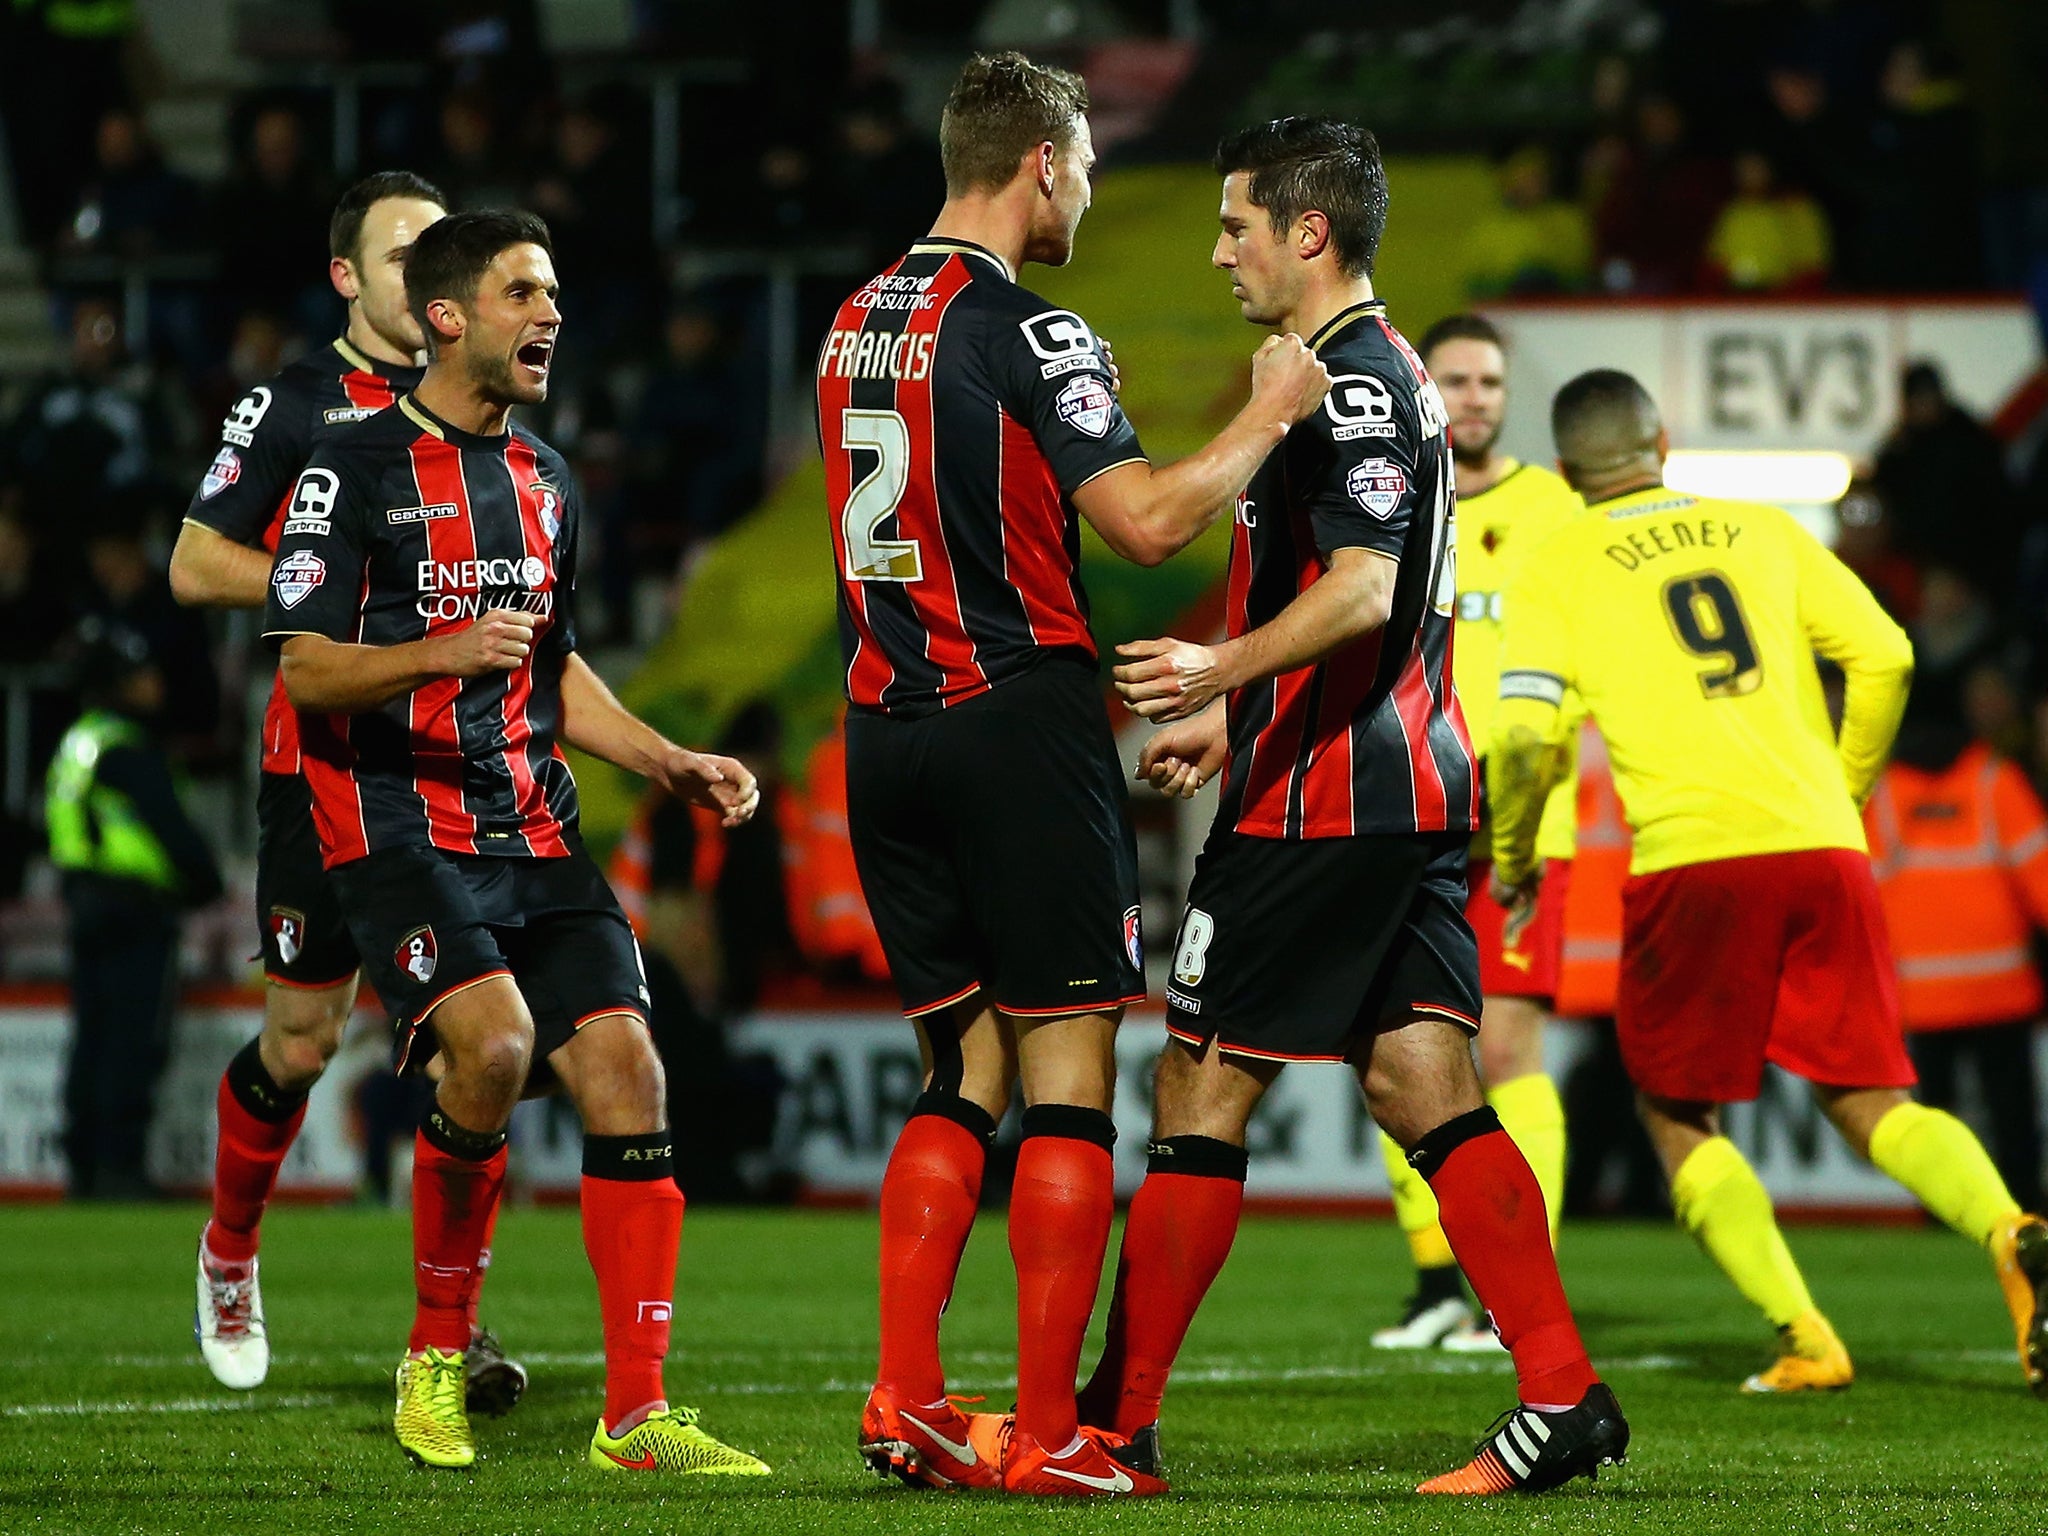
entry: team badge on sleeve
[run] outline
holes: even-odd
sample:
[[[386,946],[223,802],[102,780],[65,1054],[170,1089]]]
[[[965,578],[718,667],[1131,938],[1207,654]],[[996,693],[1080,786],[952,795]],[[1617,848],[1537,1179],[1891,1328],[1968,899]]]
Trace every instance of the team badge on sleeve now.
[[[1352,468],[1347,478],[1347,490],[1360,506],[1376,518],[1386,520],[1395,511],[1407,489],[1406,479],[1399,467],[1382,456],[1365,460]]]
[[[210,499],[235,483],[239,478],[241,471],[241,461],[237,453],[230,447],[222,447],[217,453],[202,480],[200,490],[201,499]]]
[[[1071,380],[1060,392],[1056,401],[1057,413],[1063,421],[1091,438],[1102,438],[1108,431],[1114,411],[1114,400],[1107,387],[1098,377],[1082,376]]]
[[[430,981],[435,971],[437,962],[437,946],[431,925],[413,929],[399,942],[394,953],[394,962],[417,982],[424,984]]]
[[[280,604],[287,610],[295,608],[321,585],[325,576],[325,562],[308,551],[298,550],[277,563],[272,574],[272,586]]]

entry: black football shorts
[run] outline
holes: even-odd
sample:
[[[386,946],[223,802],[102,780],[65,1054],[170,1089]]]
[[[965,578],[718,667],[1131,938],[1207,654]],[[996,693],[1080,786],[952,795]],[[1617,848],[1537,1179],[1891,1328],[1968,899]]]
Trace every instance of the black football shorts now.
[[[1168,1029],[1177,1039],[1202,1048],[1214,1038],[1228,1054],[1277,1061],[1345,1061],[1355,1044],[1415,1014],[1444,1019],[1474,1033],[1481,1009],[1476,939],[1465,917],[1467,833],[1385,834],[1294,840],[1249,836],[1215,826],[1198,860],[1175,945],[1168,985]]]
[[[309,787],[302,775],[264,772],[259,775],[256,904],[262,939],[261,957],[267,981],[292,988],[325,989],[351,979],[361,964],[329,875],[323,865]]]
[[[591,1019],[621,1011],[645,1020],[648,998],[638,948],[626,917],[597,865],[578,844],[559,858],[479,856],[411,846],[379,850],[333,869],[332,876],[371,985],[394,1017],[401,1063],[417,1065],[434,1052],[418,1034],[445,999],[495,975],[513,978],[535,1023],[534,1062],[541,1063]]]
[[[863,889],[906,1014],[915,1018],[983,992],[988,1002],[1012,1015],[1050,1017],[1114,1010],[1144,997],[1136,854],[1121,771],[1094,667],[1078,659],[1052,655],[1034,669],[938,713],[909,719],[856,711],[847,720],[849,830]]]

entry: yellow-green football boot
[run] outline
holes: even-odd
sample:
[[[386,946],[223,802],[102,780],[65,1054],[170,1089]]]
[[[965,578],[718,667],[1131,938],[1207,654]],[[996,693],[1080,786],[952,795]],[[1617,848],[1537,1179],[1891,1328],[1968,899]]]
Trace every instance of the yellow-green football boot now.
[[[762,1459],[724,1444],[698,1428],[698,1410],[686,1407],[657,1410],[629,1431],[615,1438],[607,1433],[602,1417],[597,1423],[588,1454],[591,1465],[602,1470],[717,1475],[764,1476],[772,1470]]]
[[[398,1442],[412,1460],[420,1465],[438,1468],[467,1468],[475,1463],[477,1452],[466,1408],[465,1358],[463,1352],[428,1349],[421,1356],[404,1358],[397,1370],[394,1428]]]

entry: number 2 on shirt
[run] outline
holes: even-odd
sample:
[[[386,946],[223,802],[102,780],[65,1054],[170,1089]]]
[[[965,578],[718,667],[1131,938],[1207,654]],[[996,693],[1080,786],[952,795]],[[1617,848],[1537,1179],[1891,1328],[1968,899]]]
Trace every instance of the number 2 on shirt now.
[[[1702,694],[1709,699],[1739,697],[1756,691],[1763,684],[1762,664],[1740,601],[1730,581],[1720,573],[1711,571],[1670,579],[1661,592],[1676,640],[1689,653],[1719,664],[1698,674]]]
[[[877,539],[878,526],[895,514],[907,488],[910,451],[908,427],[903,417],[893,410],[847,410],[842,413],[842,448],[847,451],[866,450],[877,454],[876,466],[852,488],[842,516],[847,580],[915,583],[922,580],[921,555],[917,541]]]

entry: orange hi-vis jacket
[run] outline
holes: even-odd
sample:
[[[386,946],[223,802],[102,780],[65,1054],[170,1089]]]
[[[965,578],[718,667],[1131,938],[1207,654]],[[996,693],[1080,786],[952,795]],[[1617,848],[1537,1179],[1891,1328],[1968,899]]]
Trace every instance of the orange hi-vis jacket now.
[[[2041,1012],[2045,994],[2029,945],[2033,928],[2048,927],[2048,813],[2022,773],[1980,743],[1969,746],[1948,770],[1934,772],[1895,762],[1887,768],[1865,811],[1865,822],[1896,958],[1902,1018],[1907,1030],[1932,1030],[2025,1020]]]
[[[647,940],[647,911],[653,885],[653,817],[668,801],[665,790],[650,789],[642,798],[606,865],[607,878],[639,941]],[[720,815],[706,807],[687,806],[696,833],[691,888],[708,893],[716,887],[723,864],[725,849]]]
[[[880,982],[888,978],[887,964],[857,874],[847,820],[846,746],[843,722],[817,744],[806,764],[806,782],[794,833],[785,830],[785,850],[791,857],[788,882],[792,931],[802,955],[817,964],[856,962],[863,976]]]
[[[1610,1018],[1615,1011],[1622,941],[1622,889],[1628,875],[1632,844],[1603,739],[1591,721],[1581,727],[1578,756],[1576,851],[1565,906],[1562,966],[1554,1010],[1565,1018]]]

